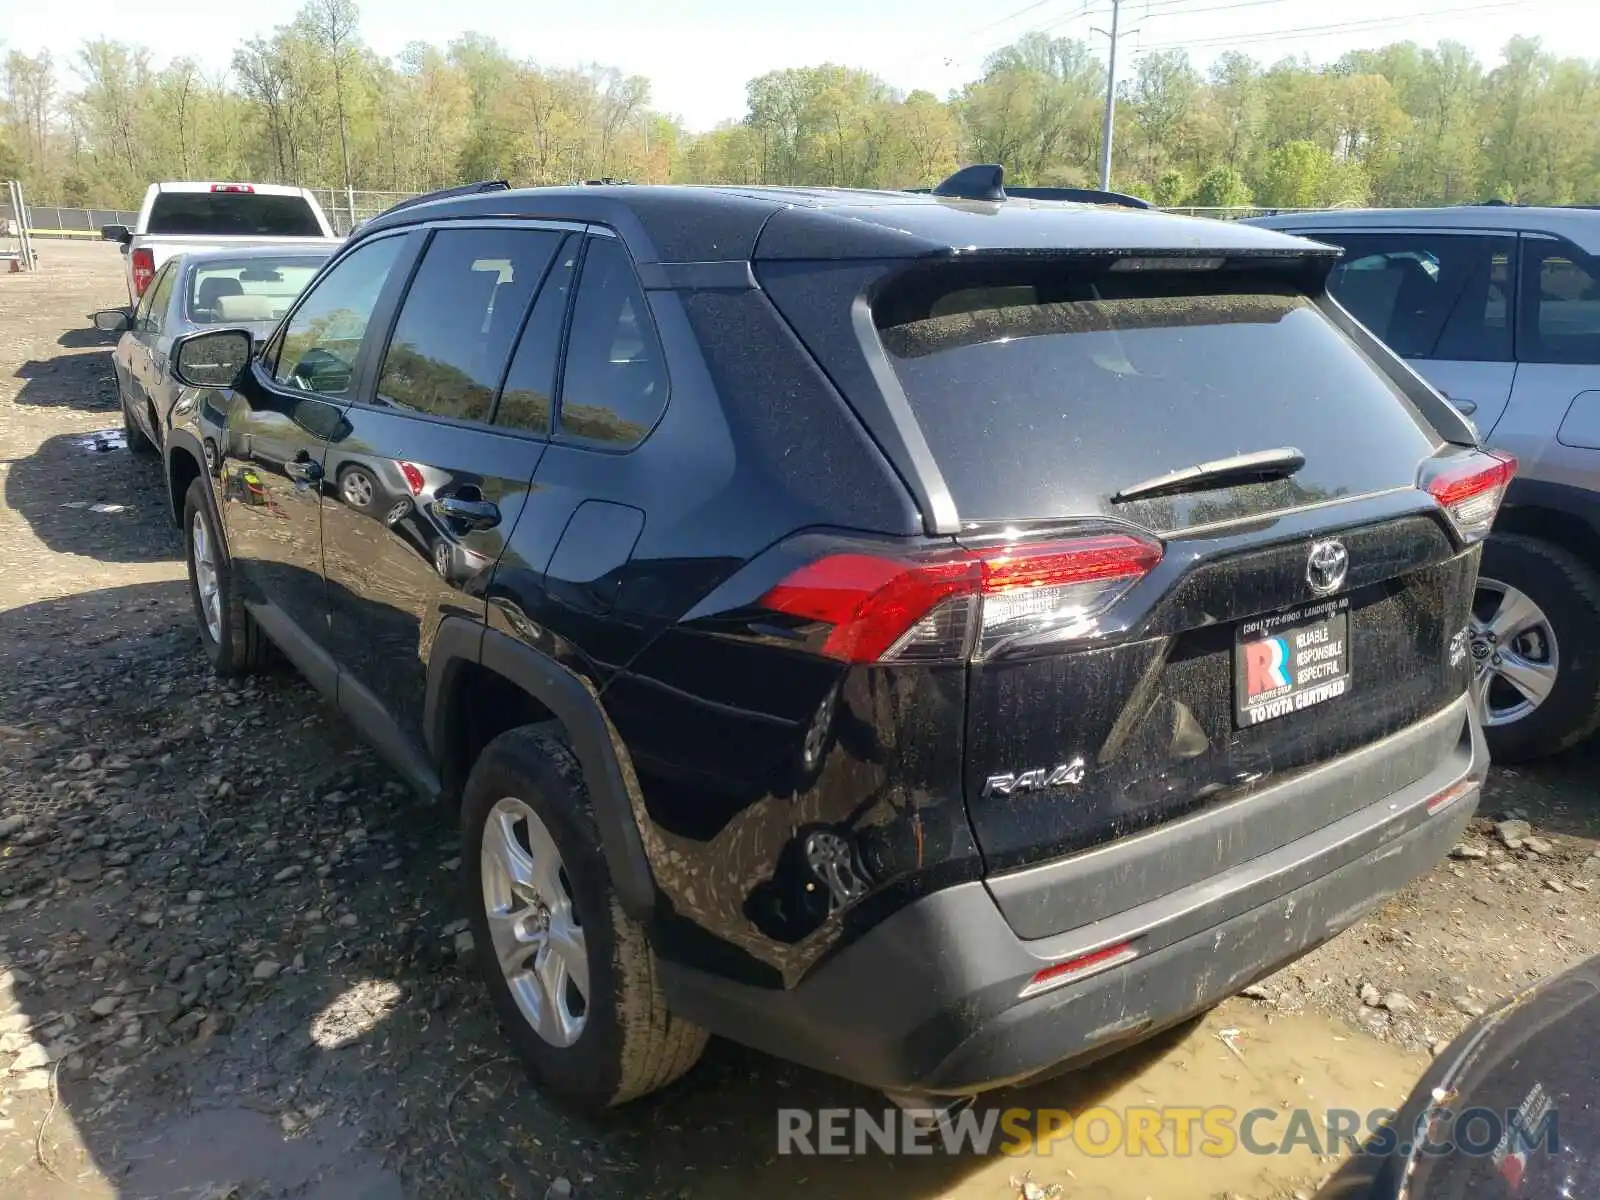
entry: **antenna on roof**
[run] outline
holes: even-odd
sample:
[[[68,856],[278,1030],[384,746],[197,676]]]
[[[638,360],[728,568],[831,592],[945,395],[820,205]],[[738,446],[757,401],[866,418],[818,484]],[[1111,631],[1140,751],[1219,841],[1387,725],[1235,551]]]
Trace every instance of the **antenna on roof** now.
[[[1003,201],[1007,198],[1003,186],[1004,168],[997,164],[978,164],[961,168],[931,190],[932,194],[941,197],[988,201]]]

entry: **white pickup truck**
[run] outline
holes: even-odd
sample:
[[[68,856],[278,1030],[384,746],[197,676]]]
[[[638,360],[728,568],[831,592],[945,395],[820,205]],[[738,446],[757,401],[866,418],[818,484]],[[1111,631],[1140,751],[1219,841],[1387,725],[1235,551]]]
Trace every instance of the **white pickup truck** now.
[[[282,185],[215,182],[165,182],[149,185],[134,230],[120,224],[101,227],[103,239],[121,243],[130,303],[136,303],[164,261],[174,254],[206,250],[224,250],[249,246],[278,245],[288,248],[336,247],[342,243],[309,189]]]

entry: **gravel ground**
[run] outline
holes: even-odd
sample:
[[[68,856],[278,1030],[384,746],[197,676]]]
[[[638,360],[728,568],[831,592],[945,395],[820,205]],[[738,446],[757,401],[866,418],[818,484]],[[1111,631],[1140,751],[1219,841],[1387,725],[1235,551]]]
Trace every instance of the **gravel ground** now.
[[[700,1067],[666,1093],[601,1120],[578,1117],[542,1099],[516,1067],[460,957],[468,943],[454,883],[460,844],[449,821],[411,796],[289,670],[226,686],[209,676],[196,644],[179,552],[155,464],[93,434],[119,425],[105,338],[86,329],[85,313],[120,299],[117,257],[108,246],[46,244],[40,275],[0,277],[0,1196],[43,1197],[638,1197],[898,1195],[996,1198],[1020,1194],[1016,1161],[774,1160],[776,1108],[882,1104],[864,1091],[715,1041]],[[1277,1098],[1295,1095],[1314,1056],[1334,1089],[1374,1104],[1405,1092],[1433,1047],[1506,992],[1600,949],[1595,789],[1600,753],[1592,746],[1536,768],[1494,771],[1480,822],[1452,858],[1355,928],[1188,1029],[1082,1075],[1030,1090],[1015,1102],[1076,1107],[1104,1095],[1169,1096],[1176,1078]],[[1191,1163],[1180,1176],[1125,1162],[1096,1184],[1091,1162],[1036,1159],[1032,1179],[1077,1184],[1073,1195],[1286,1196],[1309,1191],[1331,1164],[1298,1157],[1274,1164]]]

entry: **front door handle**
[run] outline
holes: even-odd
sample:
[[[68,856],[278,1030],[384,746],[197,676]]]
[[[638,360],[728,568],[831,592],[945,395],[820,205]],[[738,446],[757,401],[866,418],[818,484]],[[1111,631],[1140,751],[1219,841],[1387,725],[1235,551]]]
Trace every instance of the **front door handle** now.
[[[1445,392],[1445,398],[1464,415],[1472,416],[1479,407],[1474,400],[1454,397]]]
[[[304,451],[300,451],[294,459],[285,464],[285,470],[290,479],[300,483],[313,484],[320,483],[324,477],[324,469],[321,462],[310,458]]]
[[[437,515],[466,530],[484,530],[497,526],[502,517],[497,505],[491,501],[479,499],[475,500],[452,496],[437,497],[433,502],[433,509]]]

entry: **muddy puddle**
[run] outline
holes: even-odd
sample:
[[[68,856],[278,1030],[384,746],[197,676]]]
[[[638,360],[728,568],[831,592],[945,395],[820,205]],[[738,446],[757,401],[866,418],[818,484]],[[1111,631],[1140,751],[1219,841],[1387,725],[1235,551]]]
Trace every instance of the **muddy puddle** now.
[[[1312,1191],[1338,1160],[1324,1150],[1328,1109],[1359,1112],[1399,1107],[1425,1062],[1318,1015],[1268,1016],[1244,1001],[1233,1001],[1206,1018],[1075,1075],[986,1098],[966,1116],[967,1138],[955,1157],[938,1144],[931,1154],[883,1153],[881,1104],[865,1092],[826,1089],[821,1077],[807,1077],[803,1087],[771,1096],[771,1104],[817,1108],[847,1104],[867,1105],[873,1118],[865,1129],[851,1117],[809,1114],[812,1149],[830,1134],[841,1155],[778,1154],[780,1113],[763,1143],[754,1142],[755,1122],[729,1122],[713,1093],[677,1110],[703,1108],[706,1126],[683,1125],[674,1141],[654,1140],[640,1157],[657,1179],[692,1178],[691,1196],[718,1200],[878,1196],[998,1200],[1016,1196],[1174,1200],[1229,1196],[1261,1199]],[[751,1142],[712,1149],[717,1130],[751,1135]],[[986,1156],[970,1152],[986,1121],[994,1128]],[[1246,1115],[1256,1111],[1248,1133],[1257,1153],[1238,1144]],[[661,1160],[692,1154],[676,1171]],[[1191,1133],[1185,1148],[1176,1134],[1179,1122]],[[1086,1131],[1073,1130],[1076,1116],[1087,1119]],[[866,1153],[852,1153],[858,1131]],[[791,1130],[807,1118],[789,1117]]]

